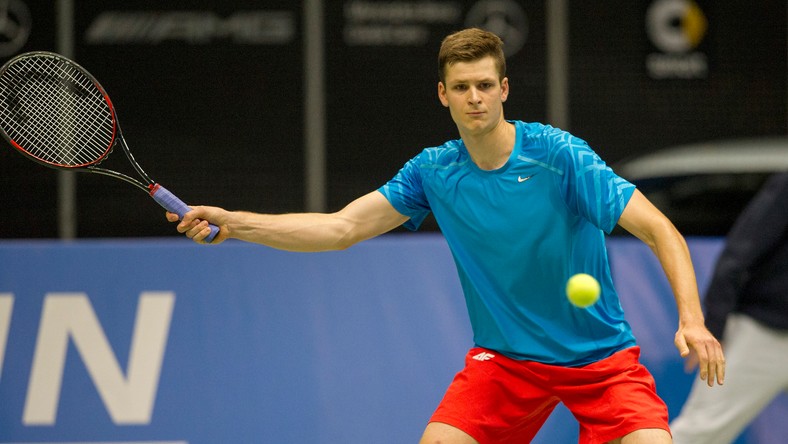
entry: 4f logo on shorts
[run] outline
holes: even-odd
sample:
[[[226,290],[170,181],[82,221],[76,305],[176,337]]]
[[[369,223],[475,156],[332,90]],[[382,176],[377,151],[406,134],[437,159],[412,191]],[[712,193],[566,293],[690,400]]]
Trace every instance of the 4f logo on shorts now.
[[[495,355],[491,353],[486,352],[482,352],[472,357],[472,359],[480,361],[486,361],[491,359],[495,357]]]

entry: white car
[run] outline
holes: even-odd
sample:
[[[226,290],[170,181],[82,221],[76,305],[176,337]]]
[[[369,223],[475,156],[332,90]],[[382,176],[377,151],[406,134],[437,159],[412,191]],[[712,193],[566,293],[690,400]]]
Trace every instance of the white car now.
[[[617,173],[633,183],[662,211],[670,218],[682,234],[690,236],[725,236],[740,212],[758,190],[769,175],[781,171],[788,171],[788,137],[769,137],[716,141],[679,146],[661,150],[627,160],[612,166]]]

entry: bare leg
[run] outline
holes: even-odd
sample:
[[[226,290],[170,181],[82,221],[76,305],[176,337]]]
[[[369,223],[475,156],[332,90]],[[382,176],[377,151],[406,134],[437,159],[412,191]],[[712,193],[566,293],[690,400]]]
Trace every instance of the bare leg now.
[[[438,422],[432,422],[427,425],[419,444],[478,444],[478,442],[468,434],[457,428],[447,424]]]
[[[610,444],[671,444],[672,440],[671,435],[666,430],[655,428],[650,429],[641,429],[630,433],[619,439],[611,441]]]

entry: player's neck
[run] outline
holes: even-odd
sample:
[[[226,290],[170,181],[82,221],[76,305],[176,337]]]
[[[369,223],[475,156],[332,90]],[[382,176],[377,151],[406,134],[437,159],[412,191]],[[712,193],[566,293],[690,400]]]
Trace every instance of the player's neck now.
[[[516,130],[514,125],[503,120],[490,131],[482,134],[460,134],[471,158],[478,167],[484,170],[494,170],[502,167],[508,160],[514,147]]]

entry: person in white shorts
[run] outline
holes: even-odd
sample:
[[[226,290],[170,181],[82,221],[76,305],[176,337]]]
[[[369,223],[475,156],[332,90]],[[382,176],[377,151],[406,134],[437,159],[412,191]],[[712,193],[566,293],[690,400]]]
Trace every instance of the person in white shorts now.
[[[788,392],[788,204],[788,172],[772,176],[740,215],[727,237],[725,246],[719,258],[704,301],[707,327],[723,344],[726,359],[727,377],[724,385],[711,391],[704,383],[694,384],[680,415],[670,423],[675,444],[718,444],[729,443],[736,439],[747,425],[779,394]]]

